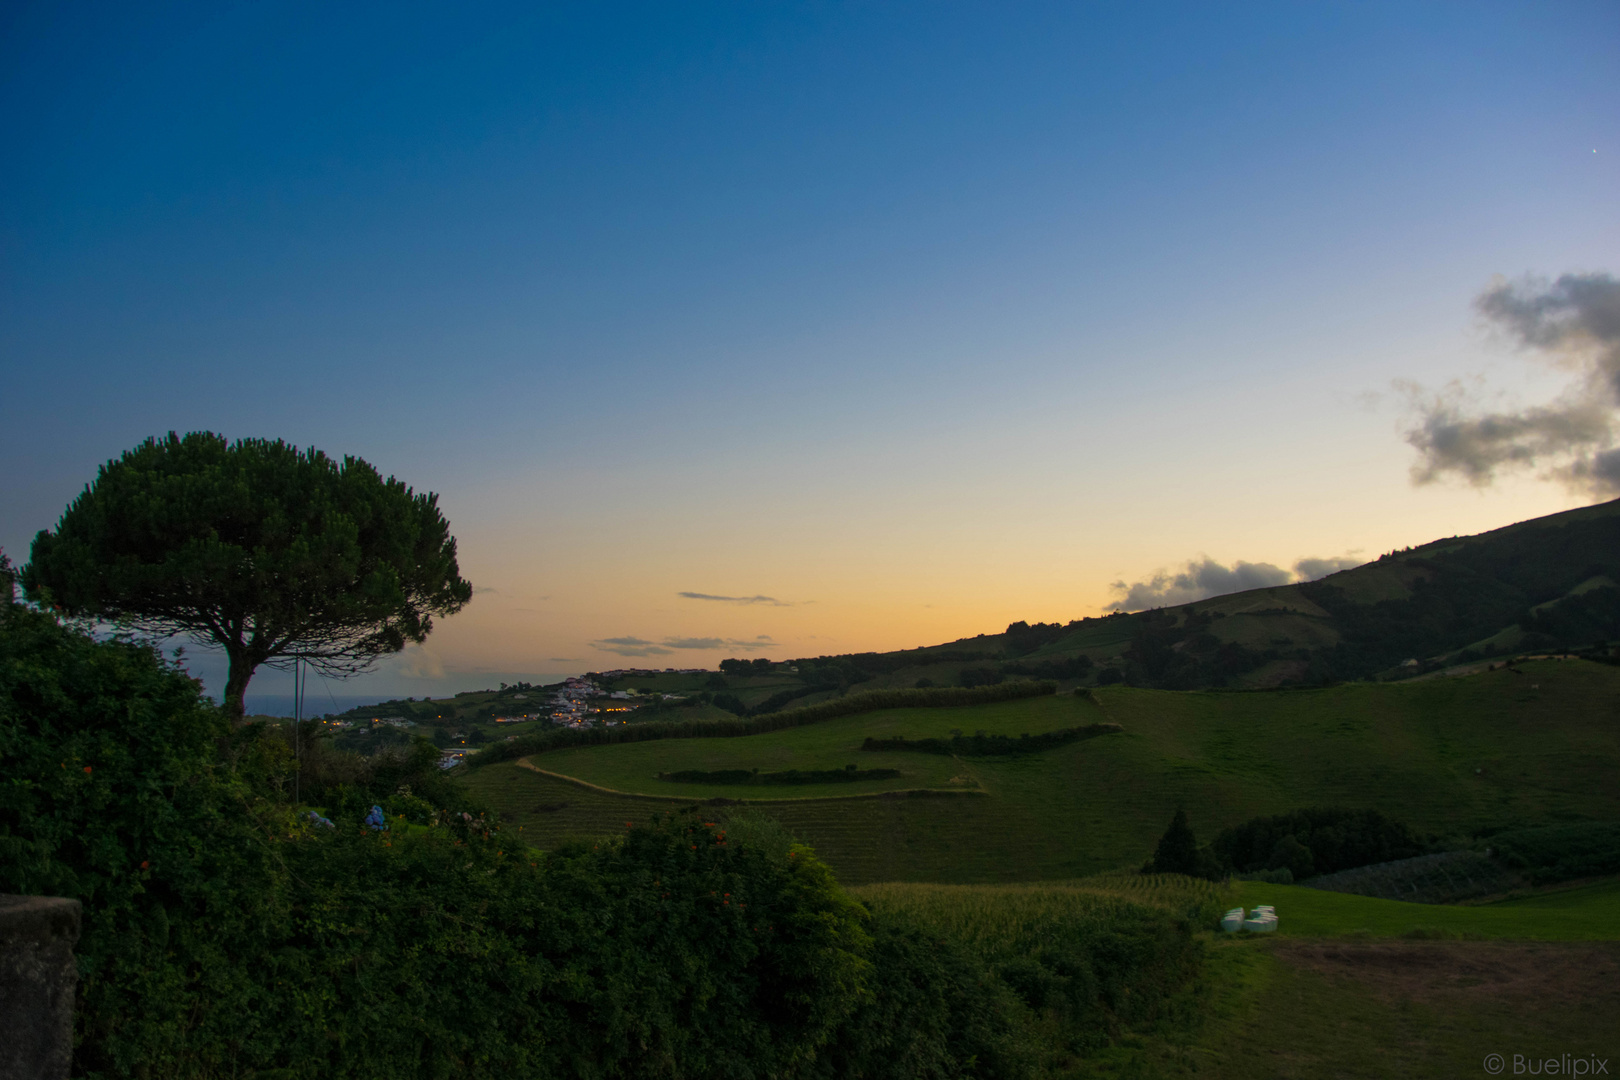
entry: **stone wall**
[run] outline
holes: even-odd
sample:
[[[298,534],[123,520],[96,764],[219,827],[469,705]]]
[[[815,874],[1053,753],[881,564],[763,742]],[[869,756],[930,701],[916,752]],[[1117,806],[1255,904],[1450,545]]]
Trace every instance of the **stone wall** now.
[[[77,900],[48,897],[0,895],[0,1033],[0,1080],[62,1080],[68,1076],[72,1053],[74,996],[76,988],[76,967],[73,949],[80,932],[81,906]]]

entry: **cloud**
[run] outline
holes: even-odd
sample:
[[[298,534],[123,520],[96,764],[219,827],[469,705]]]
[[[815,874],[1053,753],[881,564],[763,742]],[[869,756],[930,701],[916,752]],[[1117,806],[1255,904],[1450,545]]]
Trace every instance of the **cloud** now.
[[[1173,574],[1166,570],[1159,570],[1146,580],[1128,584],[1121,579],[1110,586],[1123,596],[1105,608],[1111,611],[1134,611],[1157,607],[1175,606],[1217,595],[1291,583],[1295,576],[1288,571],[1268,563],[1251,563],[1238,560],[1230,568],[1205,557],[1200,560],[1189,560],[1182,570]]]
[[[445,677],[445,669],[442,659],[424,644],[407,648],[400,656],[396,670],[402,676],[415,679],[441,679]]]
[[[1205,557],[1188,561],[1180,571],[1159,570],[1145,580],[1132,583],[1117,581],[1110,586],[1121,597],[1104,609],[1110,611],[1138,611],[1151,608],[1175,606],[1230,593],[1313,580],[1364,564],[1364,559],[1348,555],[1334,558],[1304,557],[1295,562],[1292,571],[1267,563],[1252,563],[1238,560],[1229,567]]]
[[[1543,477],[1595,496],[1620,496],[1620,360],[1620,280],[1607,273],[1566,274],[1551,282],[1536,278],[1495,282],[1476,299],[1476,308],[1492,328],[1519,348],[1571,373],[1571,382],[1553,402],[1515,410],[1489,411],[1478,409],[1462,384],[1454,382],[1437,393],[1401,383],[1416,416],[1404,435],[1420,456],[1412,468],[1412,482],[1422,485],[1454,477],[1480,488],[1492,484],[1501,469],[1541,468]]]
[[[762,595],[747,597],[738,597],[717,595],[688,591],[682,591],[677,593],[680,598],[729,603],[743,605],[764,605],[780,607],[797,606],[805,602],[782,601],[776,598]]]
[[[1294,565],[1294,570],[1299,581],[1313,581],[1341,571],[1351,569],[1364,564],[1366,560],[1352,556],[1332,558],[1321,558],[1309,557],[1298,560]]]
[[[583,658],[553,657],[548,658],[548,662],[583,662]]]
[[[496,588],[485,586],[475,586],[471,589],[473,595],[494,594],[500,592]]]
[[[707,650],[730,649],[749,651],[772,647],[774,643],[768,635],[760,635],[752,640],[723,639],[715,637],[695,638],[665,638],[662,644],[677,649],[703,649]]]
[[[774,647],[774,643],[768,635],[760,635],[754,639],[743,640],[715,637],[667,637],[658,642],[632,637],[609,638],[589,643],[594,648],[628,657],[639,657],[668,655],[674,650],[726,650],[753,651]]]
[[[671,654],[671,650],[646,640],[633,637],[621,637],[605,639],[589,643],[593,648],[627,657],[645,657]]]

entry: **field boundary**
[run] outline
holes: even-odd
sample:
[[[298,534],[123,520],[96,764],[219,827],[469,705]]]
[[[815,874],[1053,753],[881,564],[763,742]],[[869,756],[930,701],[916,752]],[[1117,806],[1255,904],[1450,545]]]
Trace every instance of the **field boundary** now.
[[[973,688],[961,687],[869,690],[807,706],[756,716],[714,721],[657,720],[580,729],[562,729],[521,736],[491,746],[465,759],[470,769],[558,749],[667,739],[745,737],[885,709],[966,707],[1056,694],[1057,684],[1050,680],[1009,682]]]
[[[990,792],[981,786],[960,789],[912,788],[844,795],[794,797],[790,798],[735,798],[727,796],[681,796],[622,791],[591,783],[576,777],[539,768],[526,757],[516,760],[517,765],[546,777],[568,783],[597,793],[640,800],[677,803],[685,805],[696,803],[711,805],[772,805],[782,803],[811,803],[861,800],[977,796],[989,796]]]

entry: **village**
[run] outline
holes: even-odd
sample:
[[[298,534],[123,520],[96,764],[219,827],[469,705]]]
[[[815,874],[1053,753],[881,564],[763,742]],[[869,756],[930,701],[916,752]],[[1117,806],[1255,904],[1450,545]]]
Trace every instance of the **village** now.
[[[639,669],[629,668],[571,677],[549,687],[531,687],[523,682],[512,688],[503,683],[498,698],[474,718],[458,720],[453,714],[426,715],[422,710],[413,715],[347,716],[322,718],[319,723],[350,748],[366,753],[410,743],[410,728],[433,727],[433,740],[440,746],[440,768],[450,769],[461,763],[467,755],[500,738],[516,739],[517,733],[501,735],[516,726],[533,723],[575,729],[626,722],[633,711],[654,703],[681,703],[688,695],[635,689],[607,689],[602,684],[628,678],[710,674],[706,668]],[[407,712],[425,703],[390,702],[381,709]]]

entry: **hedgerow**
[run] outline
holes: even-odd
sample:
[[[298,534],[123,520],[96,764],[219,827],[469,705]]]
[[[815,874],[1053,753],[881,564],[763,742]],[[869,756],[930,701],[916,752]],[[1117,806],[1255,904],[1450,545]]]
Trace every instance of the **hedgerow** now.
[[[1022,918],[1014,952],[850,898],[814,854],[769,824],[740,818],[734,832],[686,813],[633,824],[620,835],[540,854],[490,817],[449,809],[402,790],[384,799],[386,827],[365,827],[352,800],[327,799],[331,825],[312,819],[276,785],[278,743],[255,725],[232,726],[191,679],[151,649],[129,641],[98,642],[40,612],[0,604],[0,891],[71,896],[84,903],[74,1074],[85,1077],[275,1080],[513,1078],[1030,1076],[1041,1064],[1046,1015],[1059,1008],[1067,1047],[1090,1046],[1143,1015],[1185,974],[1191,940],[1179,919],[1128,905],[1110,907],[1106,927],[1092,917]]]
[[[942,755],[992,756],[1034,753],[1090,738],[1122,731],[1122,727],[1115,723],[1100,723],[1032,735],[1024,734],[1017,737],[979,733],[972,735],[955,735],[947,739],[933,738],[908,739],[903,736],[885,739],[866,737],[859,749],[863,751],[906,751]]]
[[[865,691],[805,707],[757,716],[715,721],[667,720],[540,732],[499,743],[468,757],[468,765],[476,767],[569,747],[684,738],[741,737],[816,723],[829,719],[883,709],[967,706],[1055,694],[1055,682],[1015,682],[974,688],[932,688]]]

